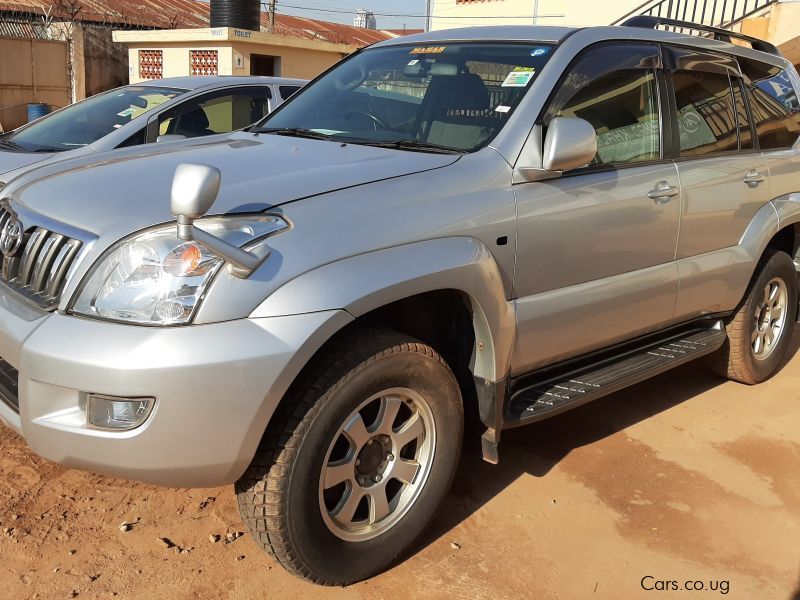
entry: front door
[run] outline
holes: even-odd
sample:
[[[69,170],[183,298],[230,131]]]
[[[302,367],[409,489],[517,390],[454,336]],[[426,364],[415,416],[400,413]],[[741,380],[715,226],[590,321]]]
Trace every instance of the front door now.
[[[657,45],[619,42],[601,44],[588,49],[574,64],[561,82],[541,122],[545,126],[555,116],[579,116],[593,124],[598,134],[598,151],[592,163],[553,180],[515,185],[518,208],[518,246],[515,282],[519,335],[512,360],[512,374],[517,375],[559,360],[585,353],[660,328],[672,320],[677,290],[676,248],[679,220],[679,182],[675,163],[664,158],[661,122],[665,94],[659,49]]]

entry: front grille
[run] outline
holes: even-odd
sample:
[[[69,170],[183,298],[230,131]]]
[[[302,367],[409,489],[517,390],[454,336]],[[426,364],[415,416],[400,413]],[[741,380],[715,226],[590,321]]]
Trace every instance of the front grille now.
[[[0,402],[2,402],[18,413],[19,411],[18,384],[18,371],[5,361],[0,358]]]
[[[0,279],[9,286],[36,303],[43,308],[52,309],[58,304],[68,273],[76,258],[81,245],[81,240],[71,238],[42,227],[37,226],[25,230],[21,243],[12,256],[3,255]],[[0,245],[2,245],[3,235],[12,222],[18,219],[5,202],[0,207]]]

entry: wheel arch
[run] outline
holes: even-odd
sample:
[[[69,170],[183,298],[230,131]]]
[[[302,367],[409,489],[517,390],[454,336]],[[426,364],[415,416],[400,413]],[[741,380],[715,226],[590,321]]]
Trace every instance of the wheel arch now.
[[[758,274],[756,270],[759,263],[769,249],[779,250],[787,253],[795,262],[796,268],[798,264],[797,255],[800,247],[800,193],[790,193],[774,199],[759,210],[751,221],[744,233],[739,243],[739,247],[744,250],[749,258],[750,267],[747,272],[741,274],[742,278],[747,277],[745,287],[748,288],[750,284]]]
[[[409,310],[434,304],[440,309],[458,300],[468,308],[475,343],[469,366],[475,376],[495,383],[507,374],[514,337],[515,323],[513,304],[510,300],[510,284],[506,284],[495,259],[483,243],[469,237],[450,237],[393,247],[336,261],[309,271],[287,283],[273,293],[249,315],[254,318],[337,310],[346,310],[355,320],[350,326],[356,326],[375,320],[376,315],[396,314],[405,305]]]
[[[771,247],[787,252],[794,261],[800,246],[800,193],[791,193],[775,199],[772,202],[778,221],[777,229],[772,236],[765,247]]]

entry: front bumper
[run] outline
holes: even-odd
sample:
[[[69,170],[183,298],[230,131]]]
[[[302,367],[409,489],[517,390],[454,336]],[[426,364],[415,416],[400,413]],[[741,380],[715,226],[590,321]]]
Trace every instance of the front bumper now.
[[[19,371],[19,414],[7,403],[0,402],[0,419],[20,434],[37,454],[64,465],[172,487],[209,487],[235,482],[251,462],[270,417],[292,380],[324,341],[353,318],[345,311],[330,311],[283,317],[237,320],[215,324],[166,328],[152,328],[108,323],[59,314],[42,313],[0,288],[0,357]],[[122,397],[155,396],[156,404],[148,420],[137,429],[121,432],[100,431],[86,427],[85,397],[88,392]]]

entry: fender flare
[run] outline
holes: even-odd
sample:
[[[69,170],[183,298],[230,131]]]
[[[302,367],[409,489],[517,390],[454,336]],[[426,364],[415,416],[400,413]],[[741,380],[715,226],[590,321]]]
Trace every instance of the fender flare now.
[[[793,192],[773,199],[771,203],[774,209],[778,221],[776,230],[771,233],[770,238],[776,233],[789,225],[800,223],[800,192]]]
[[[468,237],[447,237],[408,244],[348,257],[310,270],[278,288],[253,311],[251,318],[282,316],[341,309],[357,318],[393,302],[428,292],[452,289],[465,294],[470,301],[476,344],[472,365],[473,375],[490,382],[496,382],[504,378],[508,372],[515,333],[515,316],[513,303],[494,257],[481,241]]]

